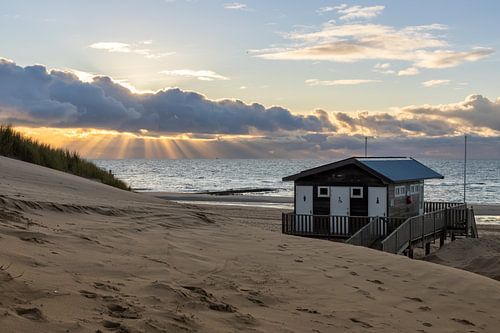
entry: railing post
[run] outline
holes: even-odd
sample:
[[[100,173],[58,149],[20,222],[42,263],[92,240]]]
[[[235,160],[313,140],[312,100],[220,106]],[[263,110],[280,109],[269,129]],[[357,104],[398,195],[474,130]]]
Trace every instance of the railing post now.
[[[433,214],[433,235],[435,235],[436,231],[436,214]]]
[[[466,231],[465,229],[466,237],[466,238],[470,237],[468,236],[469,224],[469,212],[467,208],[465,208],[465,223],[466,221],[465,225]]]
[[[424,242],[425,230],[425,215],[422,215],[422,246],[424,246]]]

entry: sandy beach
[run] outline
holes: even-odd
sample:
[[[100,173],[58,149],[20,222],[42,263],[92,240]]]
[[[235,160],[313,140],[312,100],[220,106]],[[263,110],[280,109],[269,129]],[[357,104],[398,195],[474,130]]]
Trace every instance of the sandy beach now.
[[[180,204],[145,195],[118,190],[98,183],[34,165],[0,157],[0,332],[426,332],[497,332],[500,324],[500,281],[451,267],[338,243],[283,235],[279,232],[280,210],[267,208]],[[490,244],[490,250],[484,249],[474,255],[494,254],[495,245]],[[443,264],[453,259],[442,257]]]
[[[200,193],[186,193],[164,192],[143,192],[143,194],[167,200],[182,202],[218,203],[228,203],[255,206],[272,206],[280,208],[284,208],[288,207],[293,209],[293,197],[288,197],[268,195],[215,195]],[[492,204],[482,204],[470,203],[469,205],[473,207],[476,215],[496,216],[500,216],[500,203]]]

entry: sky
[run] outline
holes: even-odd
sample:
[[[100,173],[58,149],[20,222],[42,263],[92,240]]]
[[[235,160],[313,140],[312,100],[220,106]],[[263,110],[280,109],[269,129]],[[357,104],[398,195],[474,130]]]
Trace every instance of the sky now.
[[[21,131],[41,141],[77,151],[89,158],[317,158],[330,159],[362,154],[365,135],[369,137],[369,154],[374,155],[402,155],[443,158],[462,158],[463,135],[469,135],[472,158],[500,158],[500,96],[498,78],[500,74],[500,22],[495,18],[500,9],[499,1],[298,1],[122,0],[54,0],[38,1],[18,0],[4,2],[0,9],[0,122],[12,124]]]

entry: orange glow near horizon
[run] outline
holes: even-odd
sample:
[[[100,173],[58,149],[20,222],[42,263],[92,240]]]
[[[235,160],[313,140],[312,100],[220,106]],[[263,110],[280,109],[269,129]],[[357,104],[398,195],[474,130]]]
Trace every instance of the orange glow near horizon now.
[[[41,127],[37,128],[25,127],[15,127],[16,130],[29,137],[43,143],[48,144],[56,148],[68,149],[77,152],[87,158],[107,158],[114,159],[133,158],[170,159],[193,158],[210,158],[217,157],[220,152],[216,151],[213,143],[221,141],[232,144],[240,145],[239,149],[244,150],[252,149],[235,141],[233,139],[246,139],[259,138],[254,135],[215,135],[204,138],[193,137],[188,134],[150,136],[147,131],[142,130],[140,134],[110,130],[86,128],[57,128]]]

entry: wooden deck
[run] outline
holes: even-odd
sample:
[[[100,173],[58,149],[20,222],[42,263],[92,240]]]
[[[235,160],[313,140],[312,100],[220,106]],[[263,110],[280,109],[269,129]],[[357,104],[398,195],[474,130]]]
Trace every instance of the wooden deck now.
[[[457,237],[478,237],[474,213],[473,209],[462,203],[444,202],[425,202],[424,214],[405,219],[401,218],[354,216],[304,215],[289,213],[282,213],[282,233],[301,236],[331,239],[341,239],[350,244],[375,248],[387,252],[398,254],[405,253],[412,257],[414,248],[420,246],[425,249],[427,254],[430,250],[430,243],[440,239],[440,246],[448,236],[453,240]]]

